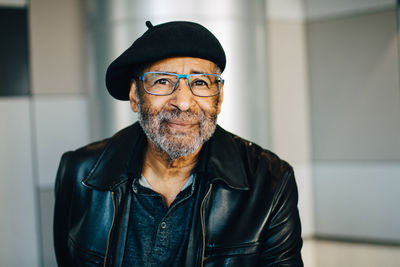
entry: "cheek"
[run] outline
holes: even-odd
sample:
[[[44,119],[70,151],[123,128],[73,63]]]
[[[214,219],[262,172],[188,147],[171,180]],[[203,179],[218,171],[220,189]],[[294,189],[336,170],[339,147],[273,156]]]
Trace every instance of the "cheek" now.
[[[140,103],[141,107],[152,110],[157,111],[161,110],[166,105],[167,101],[167,99],[163,96],[153,96],[148,94],[144,94],[139,98],[141,99]]]
[[[218,97],[212,97],[214,98],[205,99],[207,98],[201,99],[200,99],[198,103],[199,103],[200,108],[208,113],[218,113],[219,99]]]

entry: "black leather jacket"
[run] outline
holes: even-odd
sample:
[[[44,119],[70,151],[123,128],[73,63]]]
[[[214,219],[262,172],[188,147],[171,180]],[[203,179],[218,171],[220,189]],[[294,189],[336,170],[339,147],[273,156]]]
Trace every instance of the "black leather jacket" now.
[[[203,146],[196,171],[201,178],[201,183],[195,197],[195,213],[192,219],[185,266],[303,266],[300,251],[302,246],[301,229],[297,206],[297,189],[292,168],[274,154],[236,136],[227,132],[218,126],[213,137]],[[65,153],[62,157],[57,175],[55,188],[56,198],[54,217],[54,242],[57,259],[59,266],[121,266],[128,224],[130,209],[132,175],[127,175],[126,166],[129,159],[134,172],[140,173],[142,161],[142,153],[146,138],[137,122],[109,139],[92,144],[72,152]]]

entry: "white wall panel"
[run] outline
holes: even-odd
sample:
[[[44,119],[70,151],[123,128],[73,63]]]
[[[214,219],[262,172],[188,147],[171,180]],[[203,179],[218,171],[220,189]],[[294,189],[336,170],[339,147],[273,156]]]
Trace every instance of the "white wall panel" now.
[[[310,83],[311,102],[312,150],[313,158],[317,160],[400,160],[400,113],[399,64],[396,18],[396,13],[392,11],[356,16],[338,19],[314,22],[308,24],[308,35]]]
[[[396,3],[396,0],[350,0],[352,1],[344,0],[333,0],[329,1],[313,0],[301,0],[305,3],[306,11],[305,9],[307,19],[311,20],[316,19],[325,19],[328,17],[337,17],[371,12],[379,10],[387,9],[395,7]]]
[[[305,10],[303,0],[266,0],[267,13],[268,19],[273,20],[296,21],[303,21],[305,18]]]
[[[315,164],[313,173],[315,196],[316,235],[344,238],[400,242],[400,218],[398,206],[400,202],[399,190],[400,186],[400,104],[398,50],[396,19],[396,12],[392,10],[310,22],[307,24],[311,103],[312,155]]]
[[[0,0],[0,6],[3,7],[25,7],[27,4],[27,0]]]
[[[314,215],[312,178],[311,163],[310,164],[311,154],[310,120],[309,107],[309,95],[307,75],[307,62],[306,47],[305,24],[301,22],[297,22],[288,17],[283,17],[278,20],[274,17],[269,17],[268,24],[268,52],[269,74],[268,80],[270,87],[270,109],[269,111],[271,119],[271,149],[284,159],[293,165],[296,177],[299,194],[299,202],[298,206],[302,224],[302,233],[304,237],[311,236],[314,234]],[[289,2],[278,3],[271,1],[279,5],[271,8],[281,8]]]
[[[82,96],[39,96],[34,98],[35,122],[35,134],[37,143],[38,173],[40,186],[53,186],[56,173],[61,155],[68,150],[73,150],[87,144],[89,141],[88,111],[86,98]]]
[[[313,168],[316,213],[316,229],[317,235],[346,238],[365,239],[400,242],[400,215],[399,210],[400,196],[399,192],[400,186],[400,162],[370,162],[316,162]]]
[[[391,246],[341,242],[336,242],[316,240],[305,240],[302,252],[304,266],[309,267],[390,267],[399,267],[400,257],[400,248],[397,246]]]
[[[0,98],[0,138],[1,142],[0,149],[0,253],[0,266],[39,266],[39,244],[35,194],[32,159],[31,132],[30,107],[29,98]]]
[[[53,241],[53,213],[55,201],[54,191],[53,188],[46,188],[40,190],[39,194],[40,202],[41,230],[41,237],[42,251],[43,263],[42,267],[53,267],[57,266],[54,248]]]
[[[298,207],[301,220],[302,228],[302,233],[303,237],[309,237],[315,235],[314,206],[314,202],[312,172],[312,168],[311,163],[294,163],[292,165],[294,169],[298,191],[299,196],[298,203]]]
[[[84,46],[83,25],[80,7],[82,1],[78,0],[59,1],[43,0],[29,1],[29,17],[30,57],[31,87],[33,95],[38,95],[75,94],[84,93],[85,87],[84,83],[87,73],[85,73]]]
[[[269,111],[271,118],[271,132],[272,148],[277,154],[291,162],[308,162],[311,158],[311,150],[309,96],[307,73],[307,63],[305,27],[301,22],[275,21],[270,20],[268,24],[269,50],[269,70],[270,98],[271,108]]]

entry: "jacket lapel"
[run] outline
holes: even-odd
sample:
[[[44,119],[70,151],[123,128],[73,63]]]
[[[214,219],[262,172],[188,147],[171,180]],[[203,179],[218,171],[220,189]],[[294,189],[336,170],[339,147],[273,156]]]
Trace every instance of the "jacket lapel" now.
[[[207,170],[211,175],[211,181],[220,180],[227,184],[230,188],[240,190],[248,190],[249,188],[247,176],[245,171],[244,162],[242,158],[245,149],[240,147],[243,143],[236,140],[238,137],[217,126],[217,128],[213,136],[210,140],[208,158]]]
[[[105,191],[107,190],[111,191],[121,184],[126,182],[129,177],[126,174],[129,164],[135,172],[134,173],[140,172],[142,160],[141,157],[146,140],[145,136],[138,122],[129,127],[122,130],[108,140],[108,143],[91,170],[87,176],[83,179],[82,183],[86,186],[93,189]]]

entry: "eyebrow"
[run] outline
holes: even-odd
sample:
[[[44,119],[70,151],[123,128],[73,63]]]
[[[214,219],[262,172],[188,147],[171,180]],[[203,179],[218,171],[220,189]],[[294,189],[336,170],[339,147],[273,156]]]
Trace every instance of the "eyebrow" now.
[[[196,74],[207,73],[209,72],[202,72],[196,71],[192,71],[191,74]]]

